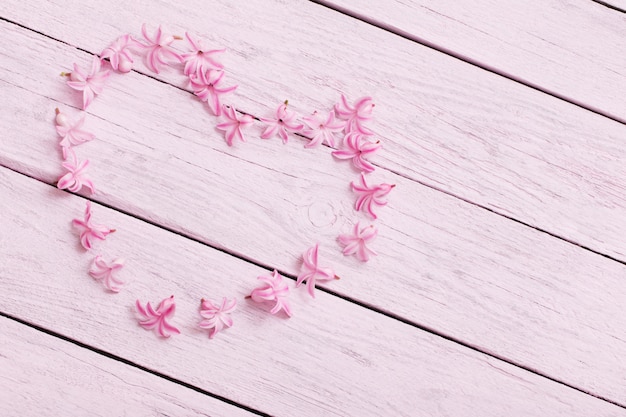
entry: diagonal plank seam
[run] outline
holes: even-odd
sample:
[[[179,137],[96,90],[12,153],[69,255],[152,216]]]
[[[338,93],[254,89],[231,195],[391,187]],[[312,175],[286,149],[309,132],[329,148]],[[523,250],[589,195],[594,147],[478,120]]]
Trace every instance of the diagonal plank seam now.
[[[454,193],[424,182],[405,174],[372,162],[372,164],[379,168],[399,176],[431,189],[437,191],[484,210],[535,230],[578,247],[582,249],[616,262],[626,266],[626,261],[604,253],[582,244],[568,238],[533,225],[511,216],[504,214]],[[63,44],[70,46],[80,51],[91,55],[95,55],[91,51],[71,45],[39,31],[35,30],[0,16],[0,21],[4,21]],[[160,83],[193,95],[190,91],[162,80],[151,74],[145,73],[141,71],[133,69],[136,73],[149,78]],[[583,106],[578,106],[585,109],[607,117],[617,122],[626,124],[626,121],[617,120],[603,114],[594,111]],[[238,113],[248,114],[258,121],[260,120],[257,116],[237,109]],[[251,262],[256,265],[266,268],[264,265]],[[563,100],[572,104],[576,104],[564,99]],[[297,133],[296,136],[306,137]],[[315,3],[319,3],[315,0],[309,0]],[[545,92],[539,88],[534,89]],[[346,12],[344,13],[350,16],[354,17]],[[117,208],[106,206],[116,210]],[[237,256],[231,253],[225,252],[231,255]],[[435,48],[439,52],[445,53]],[[362,20],[366,23],[372,23]],[[74,107],[78,110],[81,109]],[[169,230],[175,233],[173,230]],[[360,20],[362,19],[355,17]],[[336,10],[342,12],[341,10]],[[187,237],[189,236],[181,235]]]
[[[600,0],[590,0],[592,1],[608,8],[619,12],[626,13],[626,10],[622,9],[619,7],[604,1]]]
[[[221,401],[259,416],[270,417],[268,414],[250,407],[244,404],[238,403],[225,397],[215,394],[176,378],[167,375],[152,369],[150,369],[127,359],[98,348],[73,339],[35,324],[7,314],[0,311],[0,316],[48,335],[106,357],[168,381]]]
[[[317,290],[328,294],[394,320],[398,321],[419,330],[441,338],[471,350],[488,356],[569,388],[622,408],[626,409],[626,405],[588,391],[582,388],[563,381],[524,364],[486,350],[428,326],[410,320],[388,311],[365,302],[323,287],[316,287]],[[269,265],[264,264],[227,249],[212,245],[199,239],[130,212],[125,211],[105,203],[65,190],[60,190],[95,203],[150,225],[174,234],[204,246],[210,248],[269,271],[277,269]],[[69,338],[55,332],[0,312],[0,315],[80,346],[132,366],[180,384],[189,388],[194,387],[186,383],[143,367],[128,360],[99,349]],[[244,408],[249,411],[262,415],[264,414],[210,393],[194,386],[196,391]],[[9,170],[57,189],[55,185],[15,170],[10,167],[4,167]],[[295,281],[296,277],[277,268],[279,273],[285,277]]]
[[[501,70],[488,64],[463,55],[445,47],[429,41],[394,26],[360,14],[326,0],[308,0],[311,2],[347,16],[405,39],[436,51],[466,63],[522,85],[591,112],[602,116],[622,124],[626,124],[626,119],[620,117],[575,99],[543,87],[540,85],[510,73]],[[623,10],[599,1],[595,1],[598,3],[616,10],[624,12]]]

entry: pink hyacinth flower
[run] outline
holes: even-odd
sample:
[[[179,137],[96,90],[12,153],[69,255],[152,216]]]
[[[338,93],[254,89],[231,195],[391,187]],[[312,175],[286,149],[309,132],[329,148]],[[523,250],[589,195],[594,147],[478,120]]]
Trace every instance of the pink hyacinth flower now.
[[[96,280],[102,282],[107,289],[113,292],[119,292],[123,284],[123,281],[117,279],[115,275],[119,270],[123,268],[124,261],[120,259],[115,260],[109,264],[103,260],[99,254],[93,261],[88,273]]]
[[[158,27],[153,37],[149,36],[145,24],[142,24],[142,34],[147,43],[142,45],[143,48],[148,50],[146,63],[149,69],[158,74],[161,65],[168,65],[167,59],[174,60],[181,63],[183,60],[182,56],[175,52],[170,45],[177,38],[171,35],[164,35],[161,26]]]
[[[325,142],[331,147],[335,148],[335,140],[334,133],[339,132],[344,128],[346,122],[336,119],[335,112],[331,110],[325,121],[324,121],[316,111],[310,116],[304,117],[303,120],[308,127],[304,129],[304,134],[312,139],[306,146],[305,144],[305,148],[310,148],[315,147],[324,142]]]
[[[365,136],[357,132],[350,132],[345,136],[343,146],[341,150],[333,151],[332,155],[339,159],[351,159],[355,167],[365,172],[373,172],[376,167],[364,158],[371,155],[381,148],[381,144],[380,141],[374,142],[369,141]]]
[[[155,329],[161,337],[168,338],[173,334],[180,334],[179,330],[167,321],[172,319],[175,313],[175,306],[174,295],[161,301],[155,311],[149,302],[147,303],[145,309],[141,304],[139,300],[136,300],[136,308],[141,317],[138,321],[143,328],[147,330]]]
[[[221,49],[209,50],[203,47],[202,40],[198,39],[186,32],[185,36],[193,51],[183,54],[182,56],[184,63],[184,74],[187,76],[198,76],[208,70],[220,70],[224,67],[217,59],[217,55],[225,52],[225,49]]]
[[[101,60],[95,55],[92,60],[91,70],[87,73],[80,68],[77,64],[73,65],[74,70],[70,75],[70,79],[67,83],[67,85],[76,90],[83,92],[83,101],[82,110],[86,109],[94,99],[95,95],[101,94],[104,87],[105,82],[109,75],[109,71],[107,70],[101,71]]]
[[[231,92],[237,88],[237,85],[229,87],[220,87],[225,72],[218,70],[208,70],[205,72],[201,72],[199,76],[193,75],[190,78],[191,85],[194,91],[194,94],[199,97],[201,101],[206,101],[211,111],[214,115],[219,116],[222,114],[222,106],[220,100],[221,95]]]
[[[339,118],[346,121],[346,125],[345,129],[346,133],[353,132],[358,132],[365,135],[371,135],[374,133],[363,124],[372,118],[372,113],[375,106],[371,97],[363,97],[357,100],[354,105],[350,105],[346,97],[342,93],[341,97],[341,101],[334,106],[335,112]]]
[[[261,135],[261,138],[268,139],[278,134],[284,143],[288,143],[288,133],[290,132],[295,133],[303,130],[304,126],[296,122],[295,120],[297,116],[295,112],[288,110],[288,103],[286,100],[284,104],[279,105],[276,111],[276,118],[261,118],[259,119],[268,125],[268,126]]]
[[[343,252],[345,256],[356,254],[356,257],[361,261],[365,262],[369,260],[371,255],[377,255],[376,252],[366,246],[376,238],[378,231],[374,225],[361,228],[360,223],[357,223],[353,229],[352,234],[344,234],[339,236],[338,239],[341,244],[345,246]]]
[[[282,310],[291,318],[292,313],[291,308],[287,298],[289,294],[289,287],[280,274],[275,269],[271,276],[259,276],[258,279],[264,282],[264,284],[252,291],[249,297],[255,302],[259,303],[269,301],[274,301],[275,304],[270,312],[271,314],[275,314]]]
[[[78,120],[72,121],[68,120],[65,114],[61,113],[57,107],[55,120],[56,124],[56,130],[58,134],[62,139],[60,143],[63,155],[63,159],[68,159],[68,151],[72,146],[76,146],[94,139],[95,135],[91,133],[81,130],[85,120],[84,112]]]
[[[145,47],[145,46],[128,34],[126,34],[119,37],[106,48],[105,48],[101,54],[101,59],[108,58],[113,69],[122,73],[127,73],[132,69],[133,59],[129,49],[137,49]]]
[[[115,232],[115,230],[104,226],[95,224],[91,222],[91,202],[87,201],[84,215],[84,219],[73,219],[72,224],[80,233],[80,241],[83,247],[88,250],[92,248],[93,243],[92,242],[94,239],[105,240],[108,234]]]
[[[209,338],[212,339],[215,335],[226,327],[227,328],[231,327],[233,324],[230,314],[235,310],[237,304],[236,299],[229,300],[225,297],[224,297],[220,306],[219,307],[215,305],[209,300],[201,299],[201,307],[200,314],[204,319],[199,323],[199,327],[205,329],[209,329]]]
[[[81,162],[79,162],[74,152],[70,148],[66,150],[68,158],[61,164],[68,172],[59,179],[57,183],[57,188],[62,189],[66,189],[72,192],[77,192],[84,186],[90,189],[91,193],[95,193],[95,188],[93,182],[89,179],[85,177],[84,171],[86,170],[90,163],[88,159]]]
[[[230,107],[223,105],[223,114],[226,120],[215,127],[218,129],[224,131],[224,135],[227,142],[228,146],[232,146],[235,139],[237,139],[242,142],[246,141],[243,133],[242,128],[253,123],[253,117],[247,114],[239,115],[232,105]]]
[[[307,250],[303,255],[303,263],[296,282],[296,288],[306,281],[308,293],[315,299],[314,289],[317,281],[328,281],[336,279],[339,279],[331,268],[327,267],[320,267],[318,258],[319,244],[316,244]]]
[[[356,199],[355,208],[358,211],[365,210],[374,220],[378,217],[374,212],[374,206],[383,206],[387,204],[385,198],[396,185],[385,184],[385,183],[373,186],[369,186],[366,181],[365,176],[362,172],[360,178],[361,179],[360,184],[351,183],[352,190],[360,196]]]

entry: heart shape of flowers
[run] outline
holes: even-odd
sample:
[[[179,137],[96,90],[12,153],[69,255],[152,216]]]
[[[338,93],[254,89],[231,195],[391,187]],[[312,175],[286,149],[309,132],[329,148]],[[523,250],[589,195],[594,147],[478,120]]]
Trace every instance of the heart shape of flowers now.
[[[225,80],[226,73],[219,57],[226,49],[207,49],[202,40],[189,33],[182,37],[169,34],[160,27],[151,35],[144,24],[141,29],[143,39],[137,39],[129,34],[122,35],[103,50],[99,57],[94,55],[88,70],[75,63],[71,73],[62,73],[68,86],[82,94],[83,112],[104,89],[112,71],[123,74],[131,71],[137,54],[144,57],[146,66],[157,74],[164,68],[179,68],[188,79],[190,89],[199,100],[206,103],[211,113],[221,119],[215,128],[223,132],[227,145],[232,146],[237,142],[246,142],[246,131],[252,124],[255,117],[238,110],[234,105],[222,103],[225,97],[237,89],[237,85],[231,85]],[[361,173],[359,179],[351,183],[352,191],[356,194],[355,209],[364,212],[374,221],[377,217],[376,210],[387,204],[386,197],[395,185],[370,183],[368,176],[376,167],[367,159],[381,148],[381,143],[370,138],[375,134],[368,126],[375,106],[371,97],[363,97],[351,103],[343,93],[338,103],[327,112],[313,111],[309,116],[301,117],[289,107],[288,100],[274,108],[273,116],[256,118],[266,125],[260,136],[262,140],[278,136],[286,145],[292,135],[310,139],[304,148],[311,148],[325,144],[334,149],[332,155],[338,160],[350,160]],[[74,192],[86,188],[93,194],[97,189],[88,176],[89,159],[79,160],[74,148],[92,140],[96,137],[83,129],[85,112],[73,120],[57,108],[55,122],[65,171],[56,184],[58,188]],[[271,276],[259,276],[262,283],[246,297],[257,303],[272,304],[270,314],[282,312],[288,317],[292,317],[292,308],[288,298],[290,286],[275,269]],[[147,329],[153,329],[164,339],[180,332],[171,322],[176,307],[173,295],[160,301],[156,307],[136,301],[139,325]],[[234,324],[230,316],[236,308],[238,301],[224,297],[220,303],[202,298],[199,313],[202,319],[197,326],[209,330],[209,339]],[[319,242],[303,252],[301,270],[296,280],[296,288],[306,283],[308,293],[314,298],[316,282],[338,279],[333,269],[319,261]],[[345,256],[354,255],[361,261],[366,262],[377,253],[369,247],[378,234],[376,225],[356,223],[351,232],[337,237]],[[88,273],[113,293],[120,291],[124,282],[116,276],[123,268],[123,260],[107,261],[100,255],[96,255]],[[114,230],[92,221],[91,205],[89,200],[83,218],[74,219],[72,223],[79,233],[81,245],[88,251],[92,251],[96,240],[103,241]],[[188,47],[188,52],[180,53],[171,46],[175,42],[185,40]]]

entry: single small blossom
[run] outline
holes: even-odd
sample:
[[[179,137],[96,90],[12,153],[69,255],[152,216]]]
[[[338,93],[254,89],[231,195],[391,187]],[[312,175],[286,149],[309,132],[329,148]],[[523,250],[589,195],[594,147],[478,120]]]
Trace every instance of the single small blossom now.
[[[339,132],[344,128],[346,122],[336,119],[335,113],[332,109],[324,122],[316,110],[311,116],[303,117],[303,120],[308,127],[304,129],[304,134],[312,139],[307,145],[304,146],[307,148],[315,147],[324,142],[325,142],[331,147],[335,148],[335,140],[334,133]]]
[[[345,246],[343,252],[345,256],[356,254],[356,257],[361,261],[365,262],[369,260],[371,255],[377,255],[375,251],[374,251],[366,246],[375,239],[378,233],[377,228],[373,225],[363,227],[362,228],[358,222],[353,229],[352,234],[341,234],[338,239],[341,244]]]
[[[295,112],[288,110],[288,101],[285,102],[277,107],[275,118],[261,118],[259,119],[268,125],[268,126],[261,135],[261,138],[268,139],[278,134],[284,143],[288,143],[288,133],[291,132],[293,133],[302,131],[305,127],[303,125],[296,122],[295,120],[297,116]]]
[[[371,155],[381,148],[381,144],[380,141],[372,142],[365,136],[357,132],[351,132],[345,135],[343,146],[341,150],[332,151],[333,156],[339,159],[351,159],[355,167],[365,172],[372,172],[376,169],[370,162],[365,159],[366,156]]]
[[[230,315],[235,309],[237,304],[236,299],[229,300],[225,297],[224,297],[220,306],[219,307],[215,305],[209,300],[201,299],[201,305],[200,314],[204,319],[199,323],[199,327],[205,329],[209,329],[209,338],[211,339],[219,332],[224,329],[224,327],[228,328],[232,326],[233,322]]]
[[[367,135],[372,135],[373,133],[369,128],[365,127],[364,123],[372,118],[372,112],[375,105],[372,101],[372,97],[363,97],[357,100],[354,105],[350,105],[346,97],[342,93],[341,97],[341,101],[333,106],[338,117],[343,120],[346,120],[346,125],[345,129],[346,133],[355,131]]]
[[[198,75],[212,69],[213,70],[220,70],[224,67],[217,59],[217,55],[223,53],[226,49],[218,49],[210,50],[203,47],[202,40],[196,38],[186,31],[185,36],[192,49],[191,52],[183,54],[182,56],[184,63],[184,74],[187,76]]]
[[[303,255],[303,263],[296,282],[296,288],[306,281],[308,293],[315,299],[314,289],[317,281],[327,281],[337,279],[339,279],[331,268],[327,267],[320,267],[318,258],[319,244],[316,244],[307,250]]]
[[[94,239],[105,240],[108,234],[115,232],[115,229],[111,229],[102,225],[92,223],[91,218],[91,202],[87,201],[84,215],[84,219],[73,219],[72,224],[80,233],[80,241],[83,247],[88,250],[92,248],[93,243],[92,242]]]
[[[365,176],[362,172],[359,179],[361,179],[360,184],[351,183],[352,190],[358,194],[359,194],[355,204],[355,209],[358,211],[365,209],[370,216],[375,220],[378,216],[373,212],[375,206],[383,206],[387,204],[385,198],[395,186],[385,183],[373,186],[369,186],[366,181]]]
[[[57,188],[62,189],[66,189],[72,192],[77,192],[84,186],[90,189],[91,193],[95,193],[95,188],[93,182],[85,176],[85,171],[88,167],[90,163],[88,159],[81,162],[79,162],[74,152],[69,147],[66,152],[67,159],[61,164],[68,172],[59,179],[57,183]]]
[[[85,120],[84,112],[78,120],[72,121],[68,120],[67,116],[57,108],[55,121],[56,123],[56,130],[58,134],[62,139],[60,143],[63,155],[63,159],[68,159],[68,149],[86,142],[93,140],[95,136],[91,133],[81,130]]]
[[[167,59],[174,60],[181,63],[183,60],[182,56],[175,52],[170,46],[175,40],[181,38],[170,35],[164,35],[160,25],[152,37],[148,35],[146,25],[142,24],[142,34],[147,43],[142,45],[144,49],[148,49],[147,60],[146,62],[149,69],[158,74],[160,65],[168,65]]]
[[[271,276],[259,276],[258,279],[264,282],[264,284],[253,290],[247,298],[251,298],[255,302],[261,303],[267,301],[274,301],[275,304],[270,313],[275,314],[282,310],[291,318],[292,313],[289,301],[287,298],[289,294],[289,287],[280,274],[275,269]]]
[[[139,300],[136,300],[136,308],[141,317],[138,321],[143,328],[147,330],[155,329],[161,337],[168,338],[173,334],[180,334],[179,330],[167,321],[172,319],[175,313],[175,306],[174,295],[161,301],[155,311],[149,302],[147,303],[145,309],[141,304]]]
[[[215,127],[218,129],[224,131],[224,135],[227,142],[228,146],[232,146],[235,139],[244,142],[246,141],[243,133],[242,128],[253,123],[253,117],[247,114],[239,115],[238,114],[234,107],[223,105],[223,114],[226,119],[224,122],[220,123]]]
[[[119,270],[123,268],[124,261],[120,259],[117,259],[109,264],[103,260],[101,256],[99,255],[95,257],[89,270],[89,274],[96,280],[102,282],[107,289],[113,292],[119,292],[124,282],[115,277],[115,275]]]
[[[199,97],[201,101],[206,101],[211,111],[214,115],[219,116],[222,114],[222,106],[220,100],[221,95],[231,92],[237,88],[237,85],[229,87],[221,87],[220,85],[225,73],[220,70],[209,70],[202,72],[197,76],[193,75],[189,78],[195,95]]]
[[[104,87],[105,82],[109,75],[109,71],[105,70],[101,71],[101,61],[97,56],[93,56],[91,68],[88,73],[83,70],[76,64],[73,65],[74,70],[69,75],[70,79],[67,83],[67,85],[76,90],[83,92],[83,103],[82,110],[86,109],[94,99],[95,95],[101,94]]]
[[[122,73],[127,73],[132,69],[133,59],[130,50],[133,49],[138,49],[144,47],[141,43],[134,39],[131,35],[126,34],[119,37],[106,48],[105,48],[101,54],[101,59],[108,58],[113,69]]]

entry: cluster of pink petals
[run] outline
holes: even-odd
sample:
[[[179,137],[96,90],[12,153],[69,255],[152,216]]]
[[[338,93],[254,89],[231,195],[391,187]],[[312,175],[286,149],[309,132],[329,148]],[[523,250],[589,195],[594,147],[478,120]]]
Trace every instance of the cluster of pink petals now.
[[[343,254],[346,256],[356,254],[356,257],[361,261],[365,262],[369,260],[371,256],[375,256],[376,252],[366,246],[375,239],[378,233],[377,229],[373,224],[362,228],[358,222],[353,229],[352,234],[344,234],[339,236],[338,240],[344,247]]]
[[[223,104],[223,114],[226,120],[216,126],[217,129],[224,131],[224,135],[228,146],[232,146],[235,139],[244,142],[246,141],[243,133],[242,128],[253,123],[253,117],[247,114],[239,115],[232,105],[229,107]]]
[[[351,183],[352,190],[359,195],[355,204],[355,209],[358,211],[364,210],[374,219],[378,218],[373,209],[377,206],[383,206],[387,204],[387,202],[385,198],[395,186],[386,183],[370,186],[366,183],[365,175],[361,172],[360,179],[360,184]]]
[[[339,279],[331,268],[327,267],[320,267],[318,258],[319,244],[316,244],[307,250],[303,255],[303,263],[296,282],[296,287],[298,287],[306,281],[308,293],[315,299],[314,289],[317,281],[327,281],[337,279]]]
[[[113,69],[122,73],[127,73],[132,69],[133,59],[130,50],[133,49],[139,49],[145,47],[145,46],[128,34],[126,34],[119,37],[106,48],[102,52],[100,56],[103,59],[109,59],[111,66]]]
[[[353,132],[358,132],[364,135],[372,135],[373,133],[369,128],[365,127],[364,123],[372,118],[372,113],[375,106],[371,97],[363,97],[357,100],[354,105],[350,104],[345,96],[342,93],[340,102],[336,104],[334,108],[338,118],[346,121],[346,125],[345,129],[346,133]]]
[[[341,150],[332,151],[333,156],[339,159],[351,159],[355,167],[360,170],[366,172],[372,172],[376,169],[369,161],[365,159],[368,155],[374,154],[382,146],[380,142],[371,142],[367,137],[360,133],[356,132],[351,132],[345,135],[343,146]]]
[[[102,282],[107,289],[113,292],[119,292],[124,282],[115,277],[115,275],[119,270],[123,268],[124,261],[120,259],[117,259],[108,264],[99,254],[93,261],[88,273],[96,280]]]
[[[107,235],[116,231],[104,226],[95,224],[91,222],[91,202],[87,201],[84,215],[84,219],[72,219],[72,225],[80,231],[80,241],[83,247],[88,250],[92,248],[93,243],[92,242],[94,239],[105,240]]]
[[[225,49],[208,50],[202,47],[202,40],[196,38],[192,35],[186,32],[185,36],[192,49],[191,52],[183,54],[182,57],[184,64],[184,74],[187,76],[198,76],[208,70],[219,70],[223,69],[223,65],[216,59],[216,55],[223,53]]]
[[[145,309],[141,304],[139,300],[136,300],[136,308],[141,317],[138,321],[143,328],[148,330],[155,329],[161,337],[169,338],[173,334],[180,334],[179,330],[167,321],[172,319],[175,313],[175,306],[174,295],[161,301],[155,311],[149,302],[147,303]]]
[[[233,324],[230,314],[235,310],[237,304],[236,299],[229,300],[225,297],[224,297],[220,306],[216,306],[209,300],[201,299],[201,305],[200,314],[204,319],[199,323],[199,327],[209,330],[209,338],[212,339],[215,335],[226,327],[227,328],[231,327]]]
[[[270,312],[272,314],[276,314],[280,311],[283,310],[287,316],[291,317],[292,314],[290,305],[287,298],[289,294],[289,287],[280,274],[275,269],[271,276],[260,276],[257,278],[265,283],[252,291],[249,297],[255,302],[261,303],[262,302],[271,301],[276,302]]]
[[[220,96],[227,93],[231,92],[237,88],[237,85],[229,87],[221,87],[220,85],[225,73],[220,70],[206,70],[208,71],[203,71],[198,74],[193,74],[190,78],[191,85],[194,91],[194,94],[199,97],[201,101],[206,101],[211,111],[214,115],[219,116],[222,114],[222,105],[220,101]]]
[[[62,149],[63,159],[68,159],[68,151],[71,147],[76,146],[94,139],[95,135],[92,134],[81,129],[85,120],[84,112],[78,120],[72,121],[68,120],[65,114],[61,113],[57,107],[56,111],[57,115],[55,119],[56,125],[56,130],[58,134],[62,139],[60,143],[61,149]]]
[[[261,118],[259,119],[268,125],[262,134],[260,138],[267,139],[271,138],[277,134],[282,139],[283,143],[288,143],[288,133],[291,132],[293,133],[302,131],[305,127],[296,121],[297,116],[295,112],[288,109],[288,102],[287,101],[277,107],[275,118]]]
[[[335,148],[335,138],[334,133],[342,131],[346,122],[336,119],[335,113],[332,109],[324,121],[316,110],[311,116],[304,117],[303,120],[308,127],[302,132],[312,140],[304,146],[307,148],[315,147],[324,142],[329,146]]]
[[[182,56],[175,52],[170,46],[177,37],[170,35],[165,35],[160,25],[152,37],[148,35],[146,25],[142,24],[142,34],[147,43],[145,44],[141,44],[143,48],[148,50],[146,62],[149,69],[158,74],[161,65],[168,65],[167,59],[182,62],[183,60]]]
[[[66,189],[72,192],[78,192],[84,186],[90,189],[91,193],[95,193],[95,188],[93,182],[85,176],[85,171],[88,167],[90,163],[88,159],[81,162],[79,162],[75,154],[71,149],[64,148],[64,154],[69,157],[61,164],[68,171],[57,181],[57,188],[62,189]]]
[[[93,100],[95,96],[101,93],[104,87],[104,84],[109,75],[109,71],[107,70],[101,71],[101,61],[97,56],[93,56],[91,68],[89,72],[85,72],[76,64],[73,65],[74,70],[70,75],[70,79],[67,83],[67,85],[76,90],[83,92],[83,110],[87,108]]]

